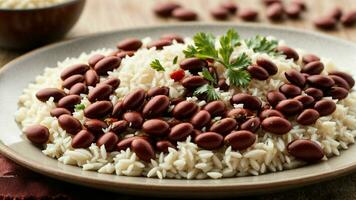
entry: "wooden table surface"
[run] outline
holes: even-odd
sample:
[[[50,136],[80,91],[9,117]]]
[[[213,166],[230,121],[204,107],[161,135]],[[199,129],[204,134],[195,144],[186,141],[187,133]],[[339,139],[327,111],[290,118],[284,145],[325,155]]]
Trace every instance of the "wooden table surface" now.
[[[158,18],[153,14],[152,9],[153,5],[159,1],[149,0],[87,0],[87,4],[79,21],[66,37],[68,39],[94,33],[133,27],[177,23],[173,18],[168,20]],[[328,199],[356,199],[356,173],[348,176],[339,178],[334,180],[314,185],[292,190],[269,195],[257,196],[251,199],[311,199],[315,200]],[[308,5],[308,11],[302,15],[302,20],[288,20],[281,23],[273,24],[279,26],[286,26],[309,30],[320,31],[313,27],[311,19],[324,14],[336,5],[341,6],[344,10],[356,9],[356,0],[305,0]],[[216,22],[210,15],[208,10],[219,4],[223,0],[175,0],[186,7],[188,7],[198,12],[199,16],[199,21],[210,22]],[[258,9],[260,12],[259,23],[272,24],[265,17],[264,12],[264,8],[260,2],[262,0],[235,0],[242,8],[250,7]],[[350,28],[345,28],[339,25],[338,30],[334,31],[324,32],[325,33],[356,42],[356,27]],[[0,67],[16,57],[26,52],[9,51],[0,49]],[[229,21],[237,24],[242,23],[238,18],[234,16]],[[127,199],[132,199],[128,196]]]

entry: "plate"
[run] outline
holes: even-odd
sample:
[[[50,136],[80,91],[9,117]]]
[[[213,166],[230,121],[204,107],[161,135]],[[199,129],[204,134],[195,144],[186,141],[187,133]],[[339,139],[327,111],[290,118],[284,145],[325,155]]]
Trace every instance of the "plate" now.
[[[48,46],[31,52],[9,63],[1,70],[0,77],[0,141],[0,152],[21,165],[47,176],[74,183],[102,189],[138,195],[201,197],[218,197],[254,194],[270,192],[314,183],[337,177],[356,170],[356,145],[351,145],[348,150],[342,151],[341,156],[332,158],[328,161],[296,169],[256,176],[229,178],[217,180],[173,180],[167,179],[163,180],[140,177],[125,177],[113,175],[101,174],[95,172],[83,171],[78,167],[61,164],[57,160],[47,157],[37,148],[21,136],[21,132],[14,120],[14,114],[17,108],[17,101],[24,88],[46,67],[55,66],[57,61],[63,60],[67,57],[74,57],[79,56],[81,52],[86,52],[103,47],[114,48],[118,41],[127,37],[137,37],[141,38],[149,36],[155,38],[165,33],[175,33],[190,37],[195,33],[201,31],[222,34],[229,28],[236,28],[243,38],[253,36],[257,34],[266,35],[271,35],[284,40],[292,47],[303,48],[324,57],[332,58],[337,65],[350,70],[355,67],[356,59],[354,55],[356,51],[356,45],[352,43],[321,34],[290,29],[250,25],[217,24],[184,24],[179,25],[148,27],[97,34]]]

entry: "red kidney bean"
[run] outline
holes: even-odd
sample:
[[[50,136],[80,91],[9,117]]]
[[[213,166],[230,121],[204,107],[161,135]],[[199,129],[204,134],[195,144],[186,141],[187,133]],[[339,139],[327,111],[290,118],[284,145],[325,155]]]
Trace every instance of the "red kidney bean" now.
[[[328,12],[328,16],[332,17],[336,20],[340,20],[340,17],[341,19],[343,13],[341,8],[337,6],[335,7],[331,10]]]
[[[158,119],[150,119],[152,120],[148,120],[143,123],[142,128],[144,132],[152,136],[164,136],[168,134],[169,132],[170,127],[168,123],[162,120]]]
[[[346,26],[352,26],[356,24],[356,10],[351,10],[353,11],[350,11],[346,13],[343,15],[342,16],[340,20],[343,25]]]
[[[154,150],[152,146],[149,142],[144,139],[140,138],[137,138],[133,140],[131,144],[131,148],[141,160],[148,162],[150,161],[150,160],[155,158],[155,154]]]
[[[172,41],[168,40],[160,39],[162,40],[158,40],[150,42],[147,46],[148,49],[149,47],[149,49],[154,47],[158,50],[164,49],[163,48],[163,47],[172,45]]]
[[[57,107],[64,108],[69,109],[67,110],[71,110],[73,109],[75,105],[80,104],[81,101],[81,97],[78,95],[69,95],[64,97],[58,101]]]
[[[338,87],[331,87],[329,91],[327,91],[327,95],[331,96],[333,99],[337,99],[340,100],[346,98],[348,95],[348,90],[344,89],[346,88]]]
[[[87,90],[87,88],[85,84],[83,83],[77,83],[71,87],[69,91],[70,96],[71,95],[76,94],[76,95],[85,94]]]
[[[246,9],[241,9],[241,11],[239,13],[239,17],[244,21],[256,21],[258,17],[258,13],[255,9],[249,8],[244,8]]]
[[[302,86],[303,88],[306,82],[306,78],[299,72],[293,69],[286,71],[285,74],[286,79],[291,83],[298,86],[302,88]]]
[[[97,54],[93,55],[93,56],[89,58],[88,62],[89,66],[94,67],[96,63],[103,59],[104,57],[105,59],[105,56],[101,54]]]
[[[279,46],[278,48],[277,46],[277,51],[278,51],[285,55],[287,59],[294,59],[292,60],[297,61],[299,60],[299,56],[297,52],[293,49],[289,47],[285,46]]]
[[[116,52],[116,56],[120,58],[121,59],[123,59],[127,57],[132,57],[135,53],[135,51],[121,51],[117,53]]]
[[[211,116],[220,116],[224,114],[226,110],[226,107],[224,102],[222,101],[212,101],[205,105],[203,109],[209,112]]]
[[[72,134],[77,134],[82,128],[82,126],[79,120],[70,115],[64,114],[65,115],[61,115],[58,119],[58,122],[61,128],[67,132],[67,133]]]
[[[335,85],[346,89],[346,90],[350,90],[350,87],[346,80],[338,76],[334,75],[329,75],[329,77],[333,79],[335,83]]]
[[[226,9],[222,7],[217,7],[212,9],[211,8],[210,12],[212,16],[213,17],[218,20],[226,20],[229,16],[229,11]]]
[[[54,117],[58,118],[60,116],[64,114],[72,115],[70,114],[72,113],[68,110],[64,108],[55,108],[51,110],[50,113],[51,116]]]
[[[208,64],[207,61],[197,58],[186,58],[179,64],[181,69],[185,70],[196,71],[201,71],[205,66],[206,68]]]
[[[100,84],[104,84],[109,85],[111,86],[113,90],[117,89],[120,84],[121,80],[120,82],[120,79],[113,77],[108,79],[107,79],[100,83]]]
[[[108,132],[104,134],[97,140],[96,144],[97,144],[98,148],[99,147],[103,145],[105,146],[106,151],[110,152],[114,150],[115,150],[116,144],[118,143],[119,139],[117,135],[113,132]]]
[[[202,110],[198,112],[191,118],[190,123],[191,121],[191,123],[194,127],[195,128],[199,129],[209,124],[210,120],[211,120],[211,116],[209,112],[205,110]]]
[[[86,130],[82,130],[76,134],[73,138],[71,144],[72,147],[75,148],[87,148],[94,142],[95,138],[95,136],[90,132]]]
[[[135,139],[140,138],[136,136],[134,136],[132,137],[125,138],[118,142],[116,146],[117,150],[119,151],[124,150],[124,151],[131,146],[132,141]]]
[[[292,19],[296,19],[299,18],[302,11],[301,5],[300,7],[299,5],[295,3],[291,3],[290,5],[286,6],[284,10],[287,16]]]
[[[89,71],[89,66],[85,64],[76,64],[66,68],[62,71],[60,76],[62,80],[64,80],[74,75],[83,75],[88,69]]]
[[[305,78],[306,80],[310,75],[305,73],[301,73]]]
[[[317,111],[313,109],[305,109],[304,111],[297,116],[296,120],[299,124],[304,125],[309,125],[314,124],[319,117],[320,116],[318,112],[319,111]]]
[[[288,100],[283,100],[277,104],[275,108],[279,111],[283,113],[283,114],[288,116],[300,113],[301,112],[303,108],[303,104],[299,101],[294,99],[286,99]]]
[[[315,87],[325,89],[323,88],[328,88],[332,87],[335,83],[330,77],[323,75],[312,75],[307,78],[308,85],[309,84]]]
[[[281,0],[263,0],[264,5],[267,6],[271,5],[275,3],[282,3]]]
[[[303,105],[304,108],[307,108],[313,106],[314,102],[314,98],[312,96],[306,95],[300,95],[293,98],[294,99],[300,101]]]
[[[167,96],[163,95],[157,95],[159,96],[155,96],[149,100],[145,106],[144,107],[142,112],[145,117],[148,118],[156,117],[161,115],[167,111],[169,106],[169,99]]]
[[[267,16],[270,20],[277,21],[282,19],[284,14],[284,9],[281,3],[274,3],[272,4],[267,7],[266,14]]]
[[[314,108],[316,110],[319,112],[320,116],[326,116],[332,114],[336,109],[336,105],[334,101],[326,99],[324,99],[315,103]]]
[[[39,90],[36,94],[36,98],[41,101],[44,102],[48,101],[50,97],[53,97],[55,103],[56,102],[57,102],[62,98],[66,96],[65,92],[59,89],[55,88],[46,88]]]
[[[271,61],[267,59],[263,58],[259,58],[256,60],[256,64],[261,67],[265,69],[267,71],[270,76],[275,75],[278,71],[278,67]]]
[[[253,114],[250,110],[241,108],[234,108],[236,109],[232,109],[227,113],[227,117],[229,117],[235,119],[237,122],[242,123],[242,122],[246,121],[246,119],[252,116],[253,116]]]
[[[170,141],[166,140],[160,140],[162,141],[158,141],[156,142],[156,146],[155,146],[157,151],[162,152],[168,153],[168,149],[169,147],[171,148],[175,148],[175,147]]]
[[[321,16],[323,17],[316,18],[313,23],[315,24],[313,25],[320,29],[328,30],[335,29],[337,24],[337,20],[334,18],[330,16]]]
[[[159,87],[155,87],[151,88],[147,91],[147,97],[151,98],[152,97],[156,96],[161,95],[169,96],[169,87],[163,86]]]
[[[64,80],[62,84],[63,88],[65,88],[70,89],[74,84],[79,83],[84,81],[84,77],[85,76],[81,75],[76,74],[78,75],[73,75]]]
[[[204,149],[211,150],[216,149],[222,146],[224,138],[223,137],[223,136],[215,132],[204,132],[206,133],[202,133],[196,136],[195,141],[196,144],[200,147]]]
[[[123,112],[124,112],[123,103],[122,101],[118,101],[113,108],[112,115],[112,117],[119,118],[120,118]]]
[[[137,51],[142,45],[143,44],[141,40],[136,38],[127,38],[122,40],[118,43],[117,47],[118,49],[126,51]]]
[[[319,61],[312,61],[314,62],[310,62],[303,67],[302,67],[301,71],[302,73],[306,73],[310,75],[314,75],[319,74],[324,70],[324,64]]]
[[[271,106],[275,106],[281,101],[287,99],[284,94],[278,91],[272,91],[268,92],[266,96],[267,100]]]
[[[304,0],[292,0],[291,2],[292,4],[296,4],[301,7],[302,10],[306,10],[307,8],[307,7]]]
[[[224,118],[212,124],[211,128],[210,126],[210,131],[219,133],[220,134],[225,135],[227,134],[236,128],[237,124],[236,120],[231,118]]]
[[[207,83],[207,81],[202,77],[197,75],[195,76],[189,76],[183,79],[182,84],[185,88],[192,89],[199,87]]]
[[[323,91],[319,89],[315,88],[309,88],[304,91],[304,92],[308,95],[313,97],[316,101],[321,99],[324,95]]]
[[[220,80],[219,78],[218,85],[219,89],[224,91],[228,91],[229,90],[229,86],[226,82],[226,79],[222,78]]]
[[[274,134],[281,135],[288,133],[292,128],[292,126],[290,122],[286,119],[276,116],[271,116],[273,117],[269,117],[263,120],[261,124],[262,127],[265,131],[270,132]]]
[[[192,124],[188,123],[181,123],[177,125],[176,125],[173,127],[172,127],[170,132],[168,136],[169,139],[173,141],[177,141],[184,140],[187,136],[191,134],[193,130],[194,129]]]
[[[274,116],[277,116],[283,118],[285,117],[282,113],[276,110],[272,109],[267,109],[263,111],[259,114],[259,118],[263,121],[266,118]]]
[[[190,117],[197,112],[198,108],[197,104],[193,102],[187,101],[183,101],[179,103],[173,108],[172,113],[175,118],[180,119],[188,118]]]
[[[83,124],[86,129],[93,133],[103,133],[103,132],[102,128],[103,129],[107,128],[108,126],[105,122],[97,119],[90,119],[86,121],[85,120],[84,124]]]
[[[240,129],[242,130],[246,130],[250,131],[254,133],[257,132],[260,127],[261,122],[259,118],[258,117],[254,117],[254,118],[249,119],[240,125]]]
[[[337,71],[333,71],[328,73],[330,74],[328,75],[333,75],[338,76],[342,78],[349,84],[350,88],[352,88],[355,84],[355,82],[351,75],[348,74],[344,72]]]
[[[90,70],[87,71],[84,76],[85,82],[88,86],[95,86],[99,81],[99,77],[95,70],[90,69]]]
[[[119,67],[121,63],[121,59],[115,56],[108,56],[99,61],[99,62],[95,64],[94,69],[97,73],[99,75],[107,75],[107,72],[110,71],[111,71]]]
[[[232,14],[235,14],[237,12],[238,8],[238,6],[236,5],[237,4],[231,1],[227,1],[222,3],[221,3],[220,7],[221,5],[221,7],[226,9],[227,10]]]
[[[308,63],[316,61],[320,61],[320,58],[317,56],[313,54],[307,54],[303,56],[302,60],[304,64],[308,64]]]
[[[241,93],[237,94],[235,94],[231,99],[231,104],[243,104],[243,107],[252,110],[260,110],[262,105],[262,103],[258,97],[247,94]]]
[[[111,113],[113,109],[113,106],[111,102],[109,101],[98,101],[88,106],[84,109],[84,116],[88,118],[100,118],[105,116]]]
[[[169,33],[171,34],[166,34],[161,36],[161,39],[165,40],[169,40],[173,42],[174,40],[179,43],[184,43],[184,41],[183,37],[179,35],[174,33]]]
[[[203,132],[200,130],[194,129],[192,133],[190,134],[193,139],[194,141],[196,137],[197,136],[199,135]]]
[[[310,140],[304,139],[297,139],[288,144],[287,149],[289,153],[290,154],[298,159],[308,162],[315,162],[321,160],[324,156],[323,150],[322,149],[319,144]]]
[[[123,119],[127,121],[129,123],[129,127],[136,129],[140,129],[142,126],[144,120],[141,114],[142,113],[136,112],[127,112],[123,114]]]
[[[178,98],[174,98],[170,99],[170,104],[172,105],[176,105],[181,102],[186,100],[184,99],[186,98],[180,97],[176,97]]]
[[[138,90],[133,91],[126,95],[124,99],[123,100],[123,105],[124,109],[131,110],[135,110],[141,106],[144,102],[146,97],[146,93],[145,90],[141,89],[136,89]]]
[[[174,10],[173,9],[172,16],[175,18],[181,21],[192,21],[197,20],[198,16],[197,13],[192,10],[191,10],[187,8],[178,8]]]
[[[166,122],[170,125],[168,126],[172,127],[178,124],[182,123],[182,121],[174,118],[170,118],[166,119]]]
[[[249,131],[245,130],[240,130],[242,131],[234,131],[227,135],[224,140],[225,140],[226,143],[230,145],[233,150],[244,150],[251,146],[255,143],[256,139],[256,135]]]
[[[251,65],[247,67],[247,70],[250,74],[252,78],[259,80],[267,80],[269,76],[268,72],[263,68],[259,66],[255,65]]]
[[[178,9],[176,8],[182,7],[178,4],[173,2],[163,2],[156,4],[153,9],[154,13],[157,15],[161,17],[168,17],[172,15],[173,10]]]
[[[101,100],[108,100],[109,98],[109,97],[113,91],[113,90],[112,86],[105,84],[98,84],[97,86],[90,91],[89,90],[88,99],[91,102],[93,102]]]
[[[34,125],[27,127],[24,131],[24,132],[26,136],[32,143],[40,145],[47,143],[47,142],[49,138],[49,131],[47,127],[40,125]]]
[[[124,120],[118,120],[120,121],[113,122],[112,125],[111,131],[112,131],[117,134],[120,134],[127,130],[128,126],[128,122]]]
[[[284,84],[279,87],[280,92],[282,92],[285,96],[290,97],[294,97],[300,95],[301,93],[302,92],[300,88],[292,84],[287,84],[289,83],[285,84]]]

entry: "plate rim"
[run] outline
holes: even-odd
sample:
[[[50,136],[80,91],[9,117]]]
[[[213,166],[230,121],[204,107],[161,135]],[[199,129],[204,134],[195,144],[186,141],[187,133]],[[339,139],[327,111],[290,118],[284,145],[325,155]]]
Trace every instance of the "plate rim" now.
[[[178,188],[188,191],[200,191],[202,186],[203,187],[212,191],[225,191],[232,190],[237,188],[255,191],[268,189],[271,190],[276,187],[281,187],[278,189],[297,187],[296,183],[303,183],[303,185],[307,185],[331,179],[336,176],[341,176],[356,171],[356,161],[339,168],[316,174],[308,174],[295,178],[287,178],[283,180],[271,181],[261,181],[258,183],[233,183],[210,184],[198,183],[193,185],[173,183],[167,183],[163,184],[157,181],[157,183],[133,182],[108,181],[103,179],[99,180],[95,180],[94,178],[66,172],[60,169],[49,169],[44,166],[36,165],[32,162],[25,159],[0,141],[0,153],[19,164],[36,172],[51,177],[69,182],[91,186],[92,183],[99,183],[102,185],[96,185],[100,188],[110,190],[110,188],[105,188],[105,186],[119,186],[125,189],[150,188],[156,191],[166,190],[164,192],[177,191]],[[90,34],[51,44],[45,46],[28,52],[10,61],[0,69],[0,76],[15,64],[30,57],[35,54],[54,48],[89,38],[94,37],[98,37],[116,33],[129,32],[137,30],[146,30],[158,28],[185,28],[195,26],[205,26],[222,27],[231,26],[236,28],[240,27],[247,28],[255,28],[275,30],[281,30],[289,32],[296,32],[301,34],[305,34],[338,42],[356,49],[356,43],[343,39],[313,31],[307,31],[294,28],[289,28],[273,25],[257,25],[252,23],[236,24],[228,22],[229,23],[191,23],[176,23],[168,25],[141,26],[133,28],[128,28]],[[188,180],[182,179],[183,183]],[[147,179],[146,177],[142,177],[142,179]]]

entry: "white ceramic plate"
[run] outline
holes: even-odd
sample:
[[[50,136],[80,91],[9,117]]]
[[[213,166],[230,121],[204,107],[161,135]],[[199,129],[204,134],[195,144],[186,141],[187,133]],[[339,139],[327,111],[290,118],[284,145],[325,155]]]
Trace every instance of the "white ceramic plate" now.
[[[258,34],[265,35],[271,35],[284,40],[292,47],[305,49],[321,56],[331,58],[338,66],[355,71],[356,63],[356,45],[350,42],[319,34],[294,30],[251,25],[242,25],[224,24],[220,25],[184,24],[185,25],[162,26],[133,29],[93,35],[86,37],[56,44],[33,51],[9,63],[1,70],[0,79],[0,141],[0,152],[22,165],[40,173],[58,179],[97,188],[134,194],[140,194],[160,196],[208,197],[241,195],[263,193],[314,183],[349,173],[356,169],[356,145],[352,145],[348,150],[342,152],[340,156],[332,158],[328,161],[296,169],[256,176],[229,178],[218,180],[163,180],[139,177],[123,177],[112,175],[101,174],[94,172],[83,171],[78,167],[61,164],[57,160],[46,157],[41,151],[21,136],[21,132],[14,120],[14,114],[17,108],[18,98],[25,87],[34,80],[35,76],[41,73],[45,67],[56,66],[56,62],[63,60],[67,57],[76,57],[82,52],[86,52],[103,47],[114,48],[118,41],[127,37],[137,37],[141,38],[149,36],[155,38],[165,33],[175,33],[190,37],[195,33],[201,31],[221,34],[231,27],[236,28],[243,38]]]

